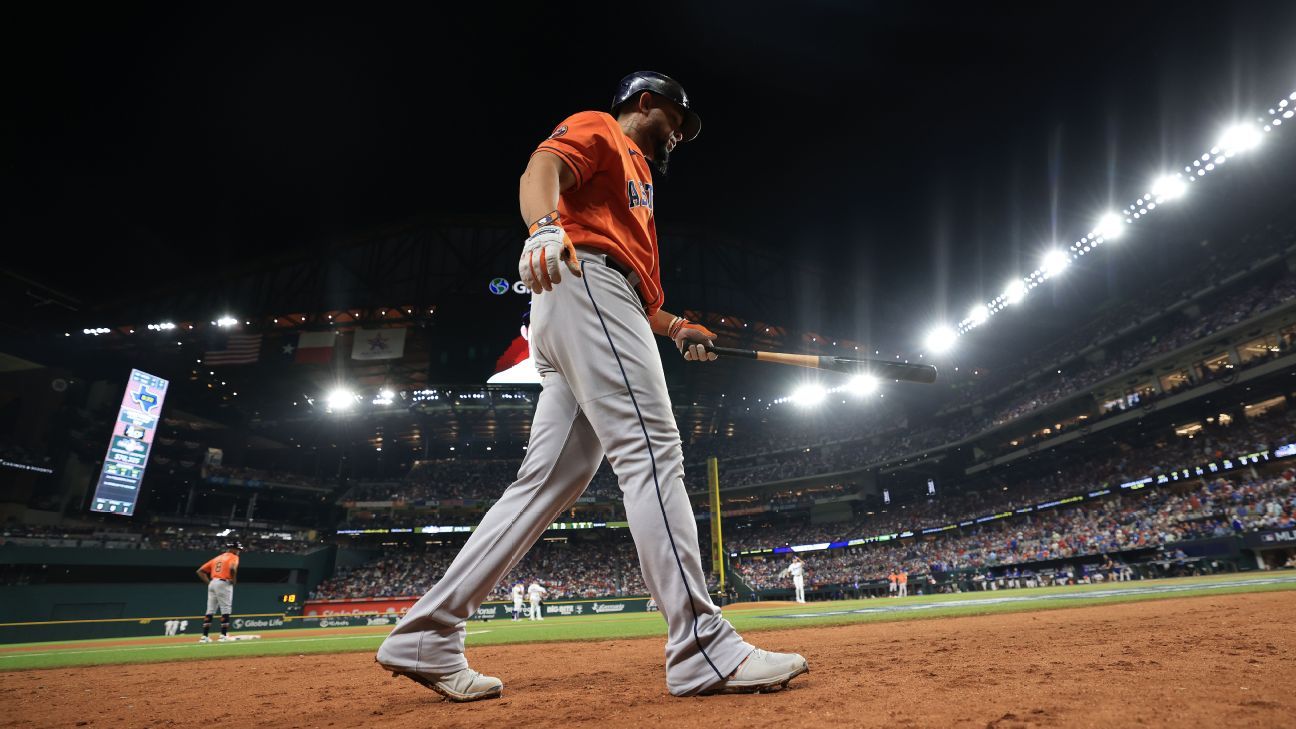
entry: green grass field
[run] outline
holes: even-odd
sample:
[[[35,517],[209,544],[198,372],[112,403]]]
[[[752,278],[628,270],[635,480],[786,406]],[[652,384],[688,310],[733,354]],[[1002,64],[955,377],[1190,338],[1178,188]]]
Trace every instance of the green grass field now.
[[[726,616],[742,632],[867,622],[921,619],[1054,609],[1195,596],[1296,590],[1296,572],[1277,572],[1050,588],[1042,588],[887,599],[817,602],[792,607],[784,603],[766,608],[750,604],[726,611]],[[193,636],[94,640],[76,642],[12,644],[0,647],[0,671],[77,666],[302,654],[374,651],[385,635],[386,628],[336,628],[326,635],[304,635],[295,630],[244,631],[261,635],[263,639],[198,645]],[[543,622],[500,620],[468,623],[467,646],[549,641],[584,641],[665,636],[665,624],[658,613],[634,613],[547,618]]]

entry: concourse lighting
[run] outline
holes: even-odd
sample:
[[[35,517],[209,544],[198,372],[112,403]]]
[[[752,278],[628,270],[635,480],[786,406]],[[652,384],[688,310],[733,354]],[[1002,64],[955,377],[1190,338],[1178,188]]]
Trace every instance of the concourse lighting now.
[[[1070,256],[1064,252],[1057,249],[1046,254],[1043,259],[1040,268],[1044,276],[1049,277],[1055,276],[1065,270],[1070,263]]]
[[[1008,304],[1016,304],[1023,300],[1027,292],[1026,284],[1021,279],[1016,279],[1008,284],[1004,292],[1003,297]]]
[[[957,338],[957,333],[948,327],[944,326],[938,326],[929,332],[925,340],[925,348],[929,353],[938,354],[948,351],[953,347]]]
[[[1226,156],[1249,150],[1257,146],[1262,138],[1260,131],[1252,125],[1243,123],[1228,128],[1221,136],[1217,146]]]
[[[1162,176],[1155,181],[1151,190],[1153,196],[1160,200],[1172,200],[1181,196],[1187,190],[1187,185],[1177,174]]]
[[[1100,236],[1106,239],[1112,240],[1120,237],[1124,231],[1124,220],[1118,215],[1114,213],[1107,213],[1099,219],[1095,232]]]
[[[809,384],[798,387],[793,393],[791,398],[796,404],[808,407],[820,404],[826,399],[828,393],[825,388],[817,384]]]
[[[337,411],[349,409],[354,404],[355,396],[353,392],[345,388],[337,388],[328,393],[326,400],[327,407],[331,410]]]
[[[850,393],[859,396],[866,396],[875,392],[879,385],[878,379],[872,375],[868,374],[860,374],[851,378],[846,388]]]
[[[987,307],[983,304],[978,304],[973,307],[968,316],[968,321],[971,326],[977,326],[985,322],[989,318],[990,313]]]
[[[238,324],[238,320],[228,315],[226,315],[219,318],[216,322],[217,325],[224,328],[234,326]]]

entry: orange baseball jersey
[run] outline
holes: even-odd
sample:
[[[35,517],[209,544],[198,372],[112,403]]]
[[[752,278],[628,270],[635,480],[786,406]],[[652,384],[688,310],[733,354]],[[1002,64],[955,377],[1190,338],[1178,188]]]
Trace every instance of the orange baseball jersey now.
[[[664,297],[661,287],[658,246],[653,211],[653,186],[650,168],[638,146],[628,137],[610,113],[587,111],[575,114],[563,121],[537,149],[554,154],[564,161],[576,178],[575,186],[561,194],[558,209],[562,226],[575,245],[593,248],[605,253],[639,275],[638,289],[650,316],[661,308]]]
[[[898,575],[895,573],[890,573],[888,576],[888,581],[895,584],[898,580]]]
[[[907,572],[903,572],[898,573],[897,578],[899,584],[907,584],[908,578]]]
[[[237,570],[239,563],[239,556],[231,552],[226,552],[208,561],[201,566],[200,570],[209,574],[212,579],[230,580],[233,572]]]

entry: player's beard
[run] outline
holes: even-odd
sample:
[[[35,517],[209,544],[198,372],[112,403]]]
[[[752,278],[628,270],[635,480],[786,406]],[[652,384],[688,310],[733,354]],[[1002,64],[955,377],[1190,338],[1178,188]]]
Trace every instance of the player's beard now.
[[[666,141],[662,140],[656,146],[653,152],[652,156],[649,160],[657,176],[664,178],[667,174],[670,153],[666,146]]]

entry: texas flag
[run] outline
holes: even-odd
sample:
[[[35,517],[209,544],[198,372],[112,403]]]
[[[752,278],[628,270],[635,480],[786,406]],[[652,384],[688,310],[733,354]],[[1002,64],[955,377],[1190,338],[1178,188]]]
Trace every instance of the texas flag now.
[[[284,337],[280,351],[282,358],[298,364],[327,363],[331,362],[336,341],[339,337],[333,331],[327,332],[303,332],[299,334],[289,334]]]

